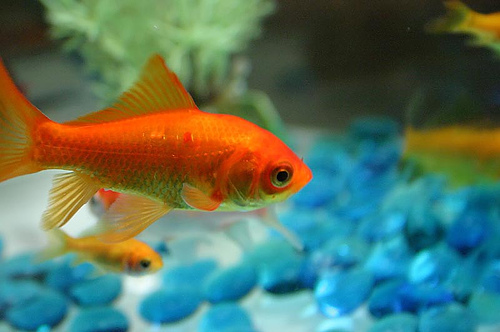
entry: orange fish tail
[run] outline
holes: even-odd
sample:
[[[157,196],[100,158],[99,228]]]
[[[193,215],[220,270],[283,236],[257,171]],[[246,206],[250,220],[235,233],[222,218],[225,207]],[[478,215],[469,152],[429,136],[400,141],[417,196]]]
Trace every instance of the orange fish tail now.
[[[39,171],[41,169],[37,164],[32,161],[32,134],[35,128],[39,123],[50,120],[25,98],[15,85],[10,77],[1,60],[0,61],[0,182],[14,177]]]

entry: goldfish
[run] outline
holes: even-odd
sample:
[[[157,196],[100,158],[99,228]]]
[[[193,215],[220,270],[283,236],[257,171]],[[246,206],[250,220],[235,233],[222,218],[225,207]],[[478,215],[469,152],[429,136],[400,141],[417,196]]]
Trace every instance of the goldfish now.
[[[145,243],[132,238],[118,243],[104,243],[94,235],[85,236],[80,238],[74,238],[68,235],[60,229],[54,229],[46,233],[49,235],[49,246],[39,254],[39,259],[51,259],[69,253],[76,253],[78,262],[89,261],[94,264],[102,270],[108,272],[125,273],[137,276],[155,272],[162,268],[163,262],[160,255]]]
[[[498,49],[497,43],[500,38],[500,12],[496,12],[484,14],[474,11],[460,1],[454,0],[445,2],[447,12],[444,17],[439,18],[428,24],[427,29],[432,32],[464,33],[473,36],[473,43],[480,45],[485,45],[490,46],[494,49]]]
[[[451,184],[457,186],[478,183],[485,183],[498,180],[500,176],[500,164],[498,160],[500,153],[500,129],[496,128],[489,129],[463,125],[449,125],[441,127],[419,130],[409,127],[405,130],[405,149],[403,157],[406,161],[413,161],[421,171],[441,172],[450,175]]]
[[[162,216],[174,209],[210,211],[245,211],[257,209],[286,199],[297,192],[311,180],[312,173],[305,163],[276,136],[252,123],[232,115],[207,113],[198,108],[175,74],[166,65],[161,56],[153,55],[146,63],[137,82],[110,107],[83,116],[65,123],[56,123],[48,118],[22,95],[10,78],[4,66],[0,65],[0,182],[19,176],[49,169],[61,169],[69,172],[56,175],[49,193],[49,204],[42,217],[42,229],[49,230],[63,226],[101,187],[122,193],[104,214],[99,223],[101,241],[118,242],[134,237]]]

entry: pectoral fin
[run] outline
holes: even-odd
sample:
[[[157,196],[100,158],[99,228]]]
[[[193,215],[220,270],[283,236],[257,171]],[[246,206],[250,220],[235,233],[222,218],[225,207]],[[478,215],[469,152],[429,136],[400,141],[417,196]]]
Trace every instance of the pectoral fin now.
[[[42,229],[49,230],[58,227],[62,227],[100,188],[100,183],[86,174],[74,172],[56,175],[53,180],[53,186],[49,193],[49,205],[42,217]]]
[[[222,201],[213,198],[207,195],[200,190],[188,184],[184,183],[181,195],[185,203],[193,208],[205,211],[212,211],[218,208]]]
[[[112,243],[117,242],[121,242],[133,237],[140,233],[158,219],[169,212],[172,208],[164,203],[146,197],[123,194],[121,194],[99,221],[97,228],[98,238],[104,242]]]
[[[304,251],[304,246],[302,242],[295,233],[294,233],[281,224],[272,206],[267,206],[269,207],[259,210],[259,214],[263,223],[276,230],[280,234],[298,251]]]

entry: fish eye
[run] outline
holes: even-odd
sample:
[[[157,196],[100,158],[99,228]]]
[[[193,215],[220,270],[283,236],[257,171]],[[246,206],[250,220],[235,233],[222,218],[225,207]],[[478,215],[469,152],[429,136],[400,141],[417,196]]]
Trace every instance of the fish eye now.
[[[271,176],[271,181],[274,186],[278,188],[282,188],[286,186],[290,181],[292,177],[293,172],[291,166],[287,164],[283,165],[281,165],[277,167],[272,171]]]
[[[152,262],[148,259],[144,259],[140,260],[139,264],[142,270],[143,269],[148,269],[150,267],[151,263]]]

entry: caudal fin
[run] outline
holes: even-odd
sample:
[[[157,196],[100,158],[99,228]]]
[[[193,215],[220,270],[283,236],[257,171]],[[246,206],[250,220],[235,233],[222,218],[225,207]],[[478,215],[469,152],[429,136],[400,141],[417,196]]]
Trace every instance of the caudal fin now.
[[[48,244],[46,248],[36,255],[36,261],[44,261],[58,257],[66,254],[69,250],[68,246],[71,239],[65,232],[59,229],[54,229],[45,233],[48,235]]]
[[[23,96],[12,81],[1,60],[0,61],[0,182],[20,175],[34,173],[41,169],[31,160],[32,142],[32,133],[37,124],[48,119],[33,105]]]

